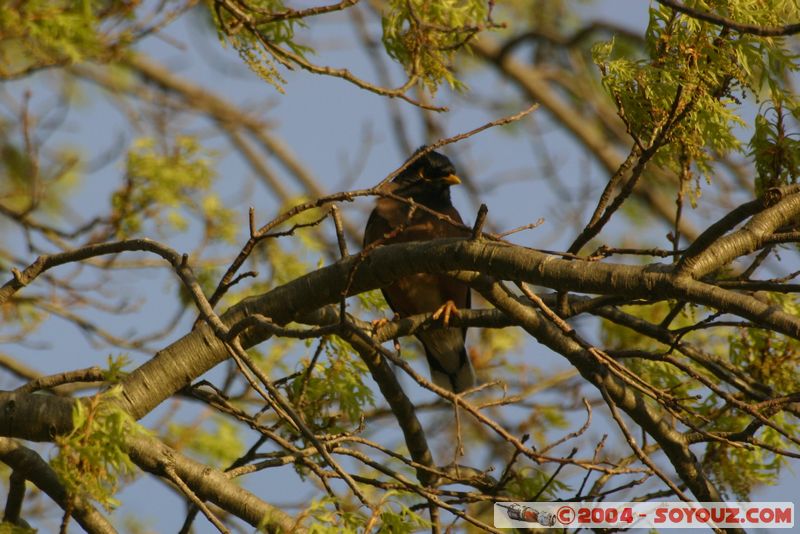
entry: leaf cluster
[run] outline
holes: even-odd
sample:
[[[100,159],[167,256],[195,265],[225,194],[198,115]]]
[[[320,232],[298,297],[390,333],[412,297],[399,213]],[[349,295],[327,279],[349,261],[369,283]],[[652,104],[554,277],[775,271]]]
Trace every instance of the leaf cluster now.
[[[306,362],[298,377],[291,383],[291,397],[302,411],[310,427],[332,431],[345,431],[360,423],[365,406],[375,406],[373,391],[364,383],[364,378],[368,372],[366,366],[361,359],[354,355],[349,345],[336,336],[332,336],[323,344],[326,357],[323,363],[310,368],[310,363]]]
[[[741,328],[737,334],[730,337],[730,361],[737,368],[756,381],[776,391],[794,392],[800,390],[800,378],[796,372],[800,365],[800,343],[796,340],[766,329],[756,328]],[[800,313],[800,307],[792,295],[769,294],[770,301],[790,313]]]
[[[151,223],[163,233],[164,228],[185,232],[189,223],[182,210],[188,210],[203,220],[206,238],[231,240],[235,237],[236,227],[233,223],[233,212],[225,207],[217,195],[210,189],[217,177],[213,164],[214,153],[203,148],[196,138],[188,136],[177,136],[171,146],[161,146],[152,138],[143,138],[136,141],[126,157],[126,184],[112,195],[112,204],[120,238],[140,233],[146,223]]]
[[[22,2],[6,2],[0,9],[0,77],[14,77],[42,67],[71,64],[90,59],[105,58],[118,47],[124,47],[132,42],[133,35],[128,27],[118,24],[132,18],[137,3],[123,0],[84,0],[79,2],[62,0],[29,0]],[[107,31],[103,27],[116,28]]]
[[[353,533],[364,532],[367,525],[377,527],[379,532],[389,532],[401,534],[416,532],[430,528],[430,522],[401,501],[402,494],[390,490],[382,494],[381,504],[378,510],[371,517],[360,513],[341,509],[341,507],[335,507],[332,499],[327,497],[314,501],[304,513],[315,520],[309,529],[309,533],[323,534],[334,533]]]
[[[723,442],[710,442],[706,450],[704,462],[713,478],[720,487],[729,491],[739,500],[749,500],[752,490],[760,485],[773,485],[777,482],[782,467],[787,464],[786,458],[759,447],[733,446]],[[776,431],[767,427],[758,437],[761,441],[772,447],[782,447],[787,445]],[[747,418],[724,414],[718,422],[725,426],[738,430],[749,424]],[[775,423],[784,424],[784,417],[778,416],[772,419]]]
[[[796,183],[800,172],[800,141],[797,137],[797,132],[790,131],[792,118],[796,121],[800,114],[800,106],[789,104],[790,110],[778,99],[773,106],[762,106],[761,112],[756,116],[754,132],[749,145],[749,155],[754,161],[756,171],[755,186],[757,194],[761,195],[769,188]]]
[[[309,47],[299,44],[295,38],[296,28],[306,26],[302,18],[289,18],[271,15],[286,12],[286,7],[281,0],[256,0],[248,3],[249,12],[259,16],[251,16],[238,10],[234,10],[221,7],[219,2],[210,0],[211,11],[220,42],[225,46],[230,45],[249,68],[263,80],[282,92],[285,80],[278,70],[278,62],[275,57],[276,47],[285,46],[301,57],[314,51]]]
[[[445,82],[452,88],[464,87],[451,70],[455,52],[487,24],[491,25],[489,18],[489,3],[478,0],[443,0],[436,2],[420,0],[390,0],[382,17],[383,33],[383,42],[388,54],[402,65],[410,79],[419,79],[424,86],[434,93],[441,83]]]
[[[185,444],[187,449],[202,461],[211,465],[226,466],[230,465],[236,460],[240,458],[245,448],[239,427],[221,416],[213,416],[203,427],[202,431],[198,432],[198,425],[194,423],[189,424],[169,423],[164,440],[174,446]]]
[[[108,509],[115,507],[120,503],[113,497],[118,489],[121,477],[130,476],[134,473],[135,467],[125,451],[125,438],[132,432],[142,431],[125,411],[119,408],[115,401],[121,392],[121,387],[114,387],[106,392],[95,395],[86,402],[76,402],[73,412],[73,430],[67,435],[56,437],[55,442],[59,449],[58,453],[50,463],[70,496],[93,499]]]
[[[661,5],[651,8],[646,38],[648,58],[638,59],[615,55],[614,41],[597,45],[593,52],[595,61],[601,69],[603,83],[617,104],[618,110],[630,133],[642,149],[661,149],[656,158],[657,163],[679,172],[686,172],[692,165],[710,182],[713,162],[721,156],[742,149],[735,128],[747,126],[740,114],[740,99],[734,94],[737,89],[758,97],[762,88],[778,86],[792,72],[797,70],[797,57],[782,39],[760,37],[747,34],[734,34],[724,28],[679,13]],[[800,12],[795,4],[778,0],[766,2],[756,10],[736,1],[706,2],[715,13],[725,14],[739,21],[766,24],[773,22],[775,12],[786,14],[791,19],[797,19]]]

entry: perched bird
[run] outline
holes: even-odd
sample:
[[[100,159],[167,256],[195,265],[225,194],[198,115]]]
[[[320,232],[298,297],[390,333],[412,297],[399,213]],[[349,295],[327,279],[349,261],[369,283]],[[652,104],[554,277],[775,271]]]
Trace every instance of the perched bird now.
[[[434,313],[434,319],[442,318],[446,327],[451,313],[458,314],[458,309],[469,309],[471,300],[469,286],[455,279],[441,275],[421,273],[400,279],[382,289],[384,297],[393,311],[401,317],[424,313]],[[378,199],[366,225],[363,246],[428,240],[447,237],[463,237],[470,234],[420,209],[416,209],[409,219],[410,204],[390,198],[383,197]],[[451,202],[450,187],[461,183],[450,160],[442,154],[432,151],[420,157],[386,186],[386,191],[413,201],[447,216],[460,224],[463,220]],[[457,393],[475,386],[475,373],[465,348],[466,328],[446,328],[421,331],[416,336],[424,347],[430,369],[432,381],[439,386]]]

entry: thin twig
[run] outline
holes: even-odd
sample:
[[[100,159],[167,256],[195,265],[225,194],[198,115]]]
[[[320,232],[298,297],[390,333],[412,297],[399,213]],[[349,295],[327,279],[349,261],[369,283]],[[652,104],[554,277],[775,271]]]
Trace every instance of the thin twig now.
[[[638,445],[622,419],[619,413],[615,403],[607,391],[605,387],[601,385],[600,391],[608,406],[612,416],[623,433],[629,445],[639,459],[667,484],[667,485],[679,498],[685,502],[691,502],[691,499],[681,491],[669,477],[660,469],[655,464],[643,450]]]
[[[471,239],[475,240],[481,236],[483,227],[485,223],[488,212],[488,208],[485,204],[481,204],[478,211],[474,225],[472,230]]]
[[[230,534],[230,532],[221,522],[202,500],[198,497],[180,477],[172,466],[165,465],[162,470],[167,476],[194,505],[201,510],[208,520],[216,527],[218,531],[224,534]]]
[[[349,255],[347,244],[344,232],[341,213],[338,207],[335,204],[331,206],[331,213],[333,218],[340,254],[342,259],[347,258]]]
[[[530,229],[534,229],[544,223],[545,218],[539,218],[536,222],[523,225],[501,233],[497,234],[497,238],[504,238],[510,235],[524,231]]]
[[[30,381],[16,389],[14,393],[31,393],[35,391],[46,389],[50,389],[63,384],[79,382],[99,382],[105,380],[105,374],[104,370],[94,365],[93,367],[60,373],[53,375],[40,377]]]

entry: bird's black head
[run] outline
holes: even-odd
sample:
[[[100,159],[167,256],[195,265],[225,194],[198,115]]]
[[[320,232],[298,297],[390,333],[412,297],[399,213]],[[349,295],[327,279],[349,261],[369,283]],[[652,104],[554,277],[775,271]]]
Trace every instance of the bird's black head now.
[[[437,152],[431,151],[420,157],[392,181],[399,186],[395,193],[401,196],[410,198],[433,209],[439,209],[451,205],[449,187],[461,183],[451,161],[445,156]],[[425,148],[424,146],[417,150],[417,153]]]

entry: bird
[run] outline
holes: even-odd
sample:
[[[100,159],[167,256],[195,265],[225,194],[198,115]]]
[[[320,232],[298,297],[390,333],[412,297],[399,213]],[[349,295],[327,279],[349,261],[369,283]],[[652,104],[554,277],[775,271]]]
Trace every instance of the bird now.
[[[432,312],[434,320],[443,319],[444,328],[423,330],[415,335],[423,345],[433,383],[454,393],[461,393],[475,386],[476,376],[465,346],[466,328],[448,327],[450,314],[458,314],[458,310],[469,309],[471,304],[470,288],[467,284],[445,275],[421,273],[399,279],[381,290],[390,308],[400,317]],[[422,209],[415,209],[409,218],[411,206],[403,201],[387,197],[379,197],[365,227],[363,247],[453,237],[465,237],[471,234],[467,231],[451,224]],[[459,224],[464,222],[451,201],[450,187],[461,183],[452,162],[440,152],[428,151],[417,158],[384,187],[385,192],[408,199],[448,217]],[[415,152],[415,156],[426,149],[424,145]]]

